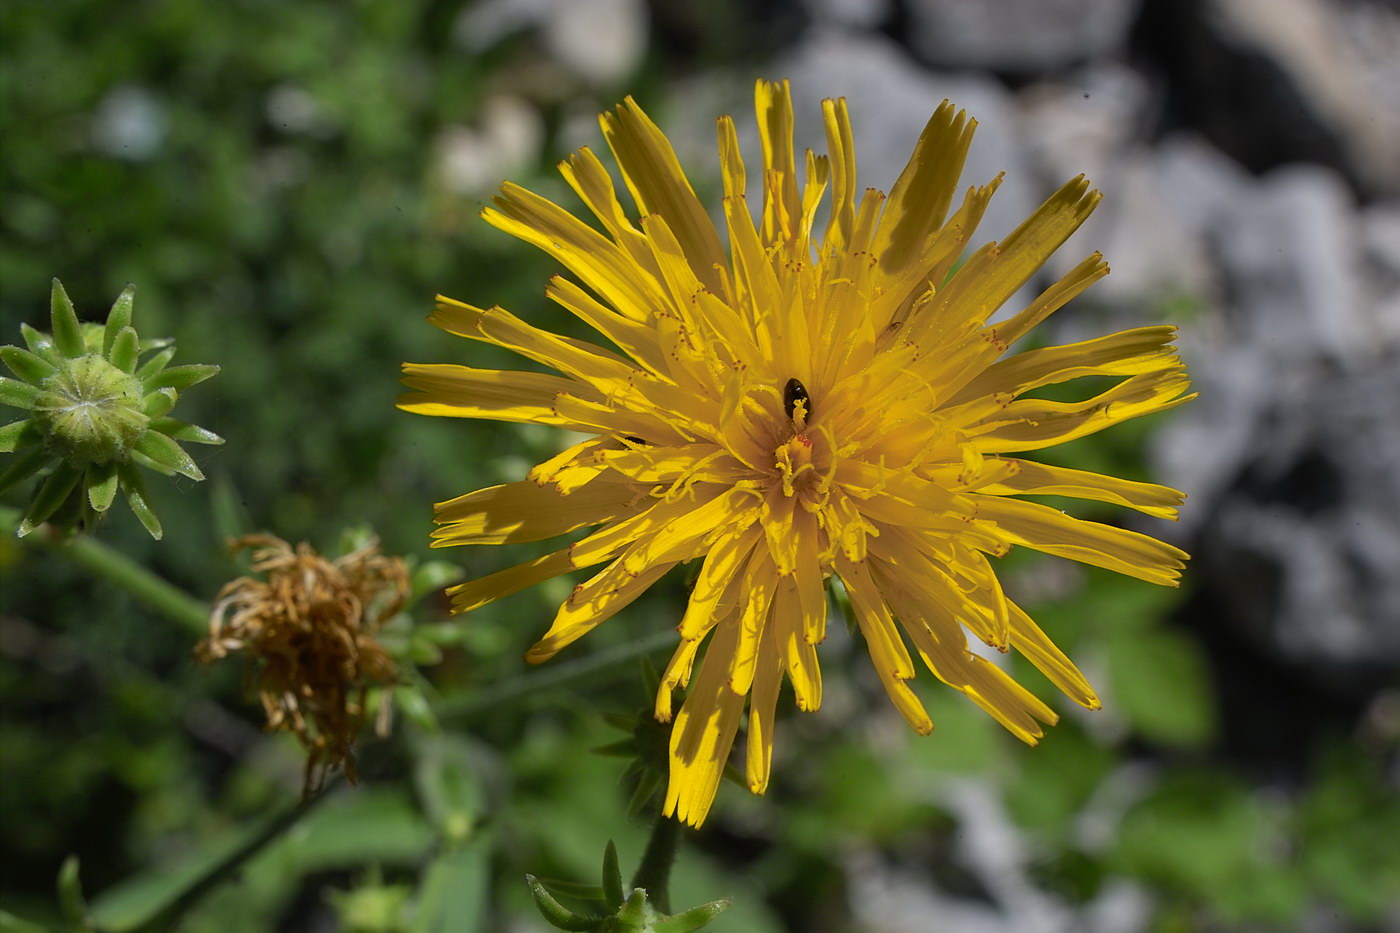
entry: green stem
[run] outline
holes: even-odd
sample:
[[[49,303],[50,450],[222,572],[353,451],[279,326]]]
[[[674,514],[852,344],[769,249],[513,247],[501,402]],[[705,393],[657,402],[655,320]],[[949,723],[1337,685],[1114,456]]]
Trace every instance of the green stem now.
[[[195,634],[205,634],[208,629],[209,607],[134,561],[90,536],[74,535],[65,540],[45,539],[45,543],[94,575],[125,590],[154,610],[179,623]]]
[[[212,864],[153,916],[134,929],[132,933],[167,933],[177,928],[179,919],[209,892],[236,874],[248,860],[259,853],[270,843],[278,839],[312,811],[318,803],[328,797],[324,788],[320,793],[306,801],[290,807],[270,819],[263,828]]]
[[[663,914],[670,914],[669,889],[669,876],[676,857],[681,831],[681,823],[658,812],[641,862],[632,880],[632,887],[645,889],[651,904]]]
[[[676,637],[672,630],[666,630],[652,635],[596,652],[586,657],[540,670],[514,678],[487,689],[448,699],[436,704],[435,711],[441,720],[456,719],[467,719],[522,696],[535,694],[585,679],[598,672],[618,666],[674,642]]]

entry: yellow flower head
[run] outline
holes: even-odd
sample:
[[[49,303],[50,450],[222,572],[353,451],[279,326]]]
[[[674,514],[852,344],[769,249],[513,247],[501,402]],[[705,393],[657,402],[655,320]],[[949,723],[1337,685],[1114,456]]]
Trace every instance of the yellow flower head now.
[[[332,563],[303,542],[294,550],[287,542],[270,535],[248,535],[233,542],[234,551],[253,548],[253,569],[266,579],[239,578],[224,586],[210,613],[210,635],[196,647],[196,656],[206,664],[238,650],[245,653],[266,716],[268,731],[291,730],[308,751],[303,794],[319,788],[328,769],[341,765],[349,781],[356,781],[353,743],[363,722],[369,685],[391,685],[397,677],[393,661],[374,637],[382,623],[401,609],[409,593],[408,571],[402,559],[382,556],[373,540]]]
[[[755,103],[762,142],[760,217],[752,215],[734,122],[717,121],[728,250],[664,136],[631,98],[599,119],[641,219],[633,222],[599,159],[585,147],[559,165],[563,176],[596,217],[602,232],[541,197],[507,183],[484,219],[554,256],[579,282],[555,276],[546,295],[598,331],[607,347],[542,331],[498,307],[484,310],[440,296],[431,322],[451,333],[509,348],[561,375],[406,363],[404,409],[425,414],[541,423],[589,435],[516,482],[479,490],[436,505],[434,546],[534,541],[593,527],[586,536],[551,554],[451,589],[455,611],[465,612],[577,567],[605,566],[573,591],[527,660],[543,662],[623,608],[680,562],[703,559],[656,702],[656,717],[671,718],[673,689],[691,685],[673,727],[666,813],[697,826],[705,819],[747,705],[747,782],[759,794],[769,780],[776,698],[786,676],[800,709],[817,710],[823,697],[817,655],[827,621],[826,579],[840,577],[880,679],[898,711],[922,734],[933,724],[907,682],[916,675],[910,644],[938,679],[961,691],[1025,742],[1034,743],[1056,714],[996,666],[969,652],[964,631],[1003,651],[1015,647],[1076,702],[1093,709],[1099,702],[1079,671],[1003,591],[989,561],[1016,544],[1174,586],[1186,554],[1146,535],[1073,517],[1016,495],[1051,494],[1111,502],[1170,519],[1184,496],[1164,487],[1037,463],[1017,456],[1187,401],[1188,378],[1171,345],[1175,328],[1158,325],[1005,357],[1009,346],[1109,270],[1099,254],[1091,255],[1021,311],[992,326],[987,322],[1086,218],[1100,198],[1081,176],[1067,183],[1005,240],[978,248],[957,265],[1001,177],[967,191],[948,217],[976,122],[946,102],[933,114],[892,192],[856,191],[852,131],[844,100],[822,101],[829,156],[806,152],[799,183],[788,85],[758,81]],[[1116,386],[1078,403],[1020,397],[1038,387],[1090,375],[1119,377]],[[830,190],[829,220],[817,230],[819,205]]]

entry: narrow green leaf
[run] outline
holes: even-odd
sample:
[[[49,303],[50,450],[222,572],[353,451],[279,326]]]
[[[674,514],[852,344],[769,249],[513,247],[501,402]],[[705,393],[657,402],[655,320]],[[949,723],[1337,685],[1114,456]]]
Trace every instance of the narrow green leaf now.
[[[32,409],[35,401],[41,393],[40,388],[9,377],[0,376],[0,404],[27,410]]]
[[[13,373],[27,383],[37,384],[55,372],[56,367],[36,354],[18,347],[6,345],[0,348],[0,357]]]
[[[87,905],[81,889],[79,874],[79,861],[76,855],[69,855],[62,864],[56,882],[59,909],[61,914],[71,927],[82,930],[90,929],[90,924],[87,918]]]
[[[526,879],[536,906],[546,921],[556,928],[568,931],[588,931],[593,929],[599,924],[599,919],[580,916],[568,910],[558,903],[534,876],[527,874]]]
[[[132,449],[154,461],[194,480],[201,481],[204,477],[203,473],[185,451],[173,440],[167,436],[158,432],[147,430]]]
[[[51,336],[25,323],[21,323],[20,327],[21,333],[29,350],[53,365],[57,365],[59,358]]]
[[[51,324],[55,346],[64,356],[72,359],[84,355],[85,347],[78,319],[73,305],[60,281],[56,278],[52,282],[51,301]]]
[[[0,453],[11,453],[39,442],[43,440],[43,434],[30,420],[22,419],[0,427]]]
[[[108,358],[112,365],[127,373],[134,373],[139,350],[139,339],[135,330],[130,327],[125,327],[116,336],[112,343]]]
[[[604,901],[609,912],[615,913],[622,905],[624,901],[624,894],[622,886],[622,879],[616,847],[613,841],[609,839],[604,855],[602,871],[602,888]]]
[[[65,462],[61,462],[45,481],[34,498],[19,529],[19,536],[22,537],[30,533],[56,511],[76,486],[80,477],[79,471]]]
[[[130,326],[132,318],[135,289],[135,284],[128,284],[119,295],[109,312],[104,331],[103,353],[110,359],[114,344],[121,332]]]
[[[163,476],[168,476],[172,477],[177,475],[174,470],[133,449],[131,452],[130,462],[145,469],[149,470]]]
[[[142,365],[136,374],[139,379],[145,382],[164,370],[176,352],[174,347],[167,347],[154,355]]]
[[[88,501],[91,507],[99,513],[107,512],[113,502],[119,487],[119,477],[116,463],[88,466],[85,480]]]
[[[24,453],[0,475],[0,494],[27,478],[51,460],[53,456],[48,450],[42,447],[37,447]]]
[[[120,485],[130,508],[154,539],[159,540],[163,537],[162,528],[149,503],[142,478],[133,465],[128,463],[119,466]]]
[[[648,919],[649,908],[647,891],[639,887],[634,889],[620,910],[616,911],[616,918],[628,929],[642,930]]]
[[[725,898],[701,905],[673,916],[656,921],[652,928],[655,933],[691,933],[702,928],[731,905],[731,899]]]
[[[164,415],[172,409],[178,399],[178,395],[175,390],[167,387],[146,395],[143,401],[143,412],[148,418],[155,419]]]
[[[159,431],[177,441],[211,445],[221,445],[225,443],[224,438],[202,427],[190,424],[175,422],[171,431],[161,430]],[[173,421],[173,419],[159,419],[163,426],[166,421]]]
[[[636,746],[633,738],[629,737],[608,744],[592,748],[590,751],[594,754],[606,757],[631,758],[636,752]]]
[[[180,391],[210,378],[219,372],[219,366],[211,364],[189,364],[166,369],[151,377],[142,380],[144,391],[149,392],[162,387],[168,386]]]

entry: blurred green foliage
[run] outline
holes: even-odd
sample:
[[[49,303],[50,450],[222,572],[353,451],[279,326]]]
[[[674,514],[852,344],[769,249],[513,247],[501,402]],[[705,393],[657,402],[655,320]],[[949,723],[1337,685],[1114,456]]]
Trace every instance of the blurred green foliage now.
[[[156,547],[129,516],[113,515],[102,539],[203,599],[240,571],[221,545],[227,535],[259,529],[326,547],[346,525],[373,526],[389,553],[424,554],[430,502],[517,476],[559,443],[551,431],[408,416],[393,409],[401,360],[505,362],[424,324],[434,292],[505,305],[545,326],[568,329],[541,296],[550,261],[475,220],[485,195],[456,194],[437,177],[435,140],[446,125],[470,125],[487,96],[506,88],[529,96],[547,130],[531,184],[578,139],[554,140],[567,115],[612,102],[578,81],[527,79],[541,52],[525,33],[471,56],[451,39],[461,2],[132,2],[9,0],[0,7],[0,338],[45,318],[49,278],[61,275],[80,309],[99,309],[129,281],[137,285],[144,329],[178,338],[182,359],[220,364],[223,374],[181,404],[184,416],[225,436],[227,447],[197,452],[211,483],[153,490],[167,533]],[[836,634],[823,654],[829,697],[820,717],[783,714],[768,798],[725,787],[713,822],[682,857],[671,891],[677,905],[733,896],[735,905],[710,928],[722,931],[859,931],[848,902],[851,852],[884,866],[933,865],[941,889],[975,899],[990,896],[964,866],[957,793],[972,785],[993,794],[1026,841],[1034,883],[1071,904],[1085,904],[1114,882],[1138,882],[1152,902],[1157,930],[1290,929],[1302,911],[1322,905],[1359,924],[1377,922],[1400,888],[1400,808],[1376,760],[1340,735],[1296,787],[1261,788],[1220,762],[1215,672],[1195,641],[1171,621],[1178,595],[1096,571],[1048,571],[1044,562],[1017,554],[1006,562],[1010,587],[1026,586],[1040,623],[1092,675],[1108,707],[1090,716],[1070,710],[1037,749],[1023,748],[968,702],[932,685],[923,691],[938,728],[929,740],[905,734],[857,648]],[[609,837],[631,865],[644,847],[645,826],[627,820],[618,764],[589,750],[616,739],[597,713],[631,713],[632,665],[533,690],[520,656],[569,587],[555,580],[462,620],[442,621],[444,604],[428,600],[417,657],[437,662],[403,699],[395,736],[363,748],[364,787],[339,790],[197,903],[178,928],[189,933],[309,928],[311,918],[336,917],[344,930],[495,930],[535,914],[522,875],[591,879]],[[246,843],[295,797],[301,760],[291,739],[261,735],[234,665],[197,669],[190,636],[44,550],[0,541],[6,584],[0,606],[0,805],[7,818],[0,858],[0,906],[57,925],[53,882],[69,853],[79,854],[89,911],[109,929],[131,929],[202,871]],[[575,649],[574,658],[609,650],[674,624],[682,584],[671,580]],[[1141,477],[1145,421],[1047,453],[1073,466]],[[449,555],[477,576],[529,555],[489,549]],[[1015,670],[1043,698],[1054,691],[1025,664]],[[632,90],[661,112],[666,100],[644,81]],[[428,706],[460,710],[438,727]]]

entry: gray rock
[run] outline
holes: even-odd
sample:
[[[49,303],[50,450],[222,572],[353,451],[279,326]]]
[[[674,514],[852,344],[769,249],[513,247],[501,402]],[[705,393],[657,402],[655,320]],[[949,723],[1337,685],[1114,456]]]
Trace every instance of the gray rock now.
[[[1179,34],[1169,41],[1180,94],[1193,120],[1225,151],[1257,172],[1295,160],[1316,162],[1342,171],[1356,188],[1369,194],[1388,195],[1400,191],[1400,107],[1400,67],[1395,66],[1400,40],[1400,15],[1374,4],[1347,4],[1332,0],[1205,0],[1198,20],[1177,12]]]
[[[1117,56],[1124,48],[1141,0],[999,0],[995,2],[970,2],[966,0],[907,0],[908,42],[917,55],[935,69],[964,68],[1016,74],[1038,74],[1063,69],[1089,60]]]

